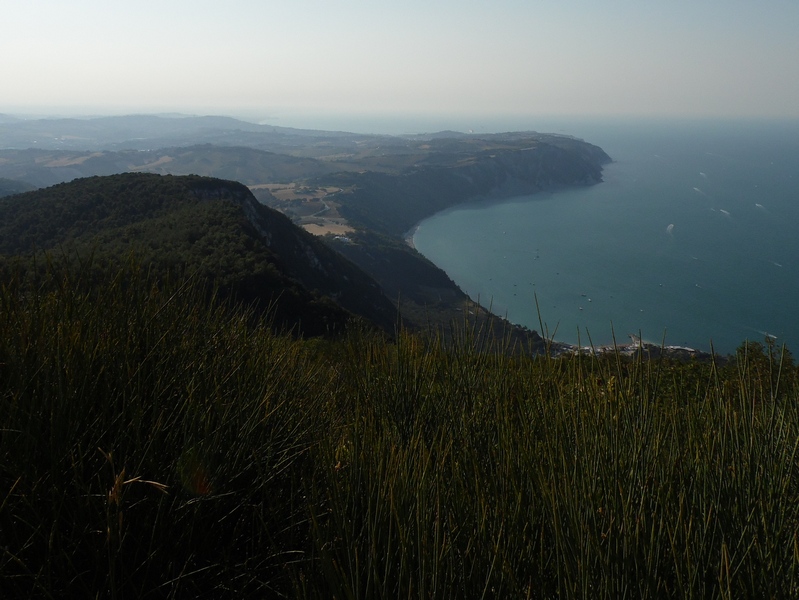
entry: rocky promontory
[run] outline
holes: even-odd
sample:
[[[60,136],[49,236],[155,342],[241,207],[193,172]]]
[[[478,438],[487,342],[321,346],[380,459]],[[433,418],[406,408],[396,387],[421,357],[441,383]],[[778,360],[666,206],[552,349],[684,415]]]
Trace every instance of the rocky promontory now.
[[[342,190],[335,197],[341,212],[353,226],[400,237],[418,222],[444,209],[466,202],[488,197],[504,197],[529,194],[564,186],[591,185],[602,181],[602,166],[612,160],[601,148],[570,137],[535,134],[507,134],[508,137],[492,138],[486,147],[475,151],[473,139],[465,138],[458,144],[451,140],[453,148],[429,155],[398,173],[371,171],[339,173],[319,178],[318,185],[334,186]]]

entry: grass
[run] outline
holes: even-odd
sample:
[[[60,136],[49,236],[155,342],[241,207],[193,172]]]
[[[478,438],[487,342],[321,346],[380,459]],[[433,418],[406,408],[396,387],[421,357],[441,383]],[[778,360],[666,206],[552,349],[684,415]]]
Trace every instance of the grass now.
[[[7,281],[0,292],[0,586],[2,597],[53,597],[548,598],[799,598],[799,410],[796,366],[789,355],[769,346],[746,344],[727,366],[619,356],[527,357],[502,353],[502,342],[468,326],[455,342],[400,333],[393,342],[357,329],[341,340],[300,340],[278,334],[243,309],[214,302],[191,281],[158,282],[132,264],[107,283],[93,286],[59,270],[36,282]]]
[[[267,328],[252,328],[248,314],[209,305],[203,293],[188,285],[158,287],[134,269],[117,277],[107,288],[83,290],[80,282],[60,280],[43,283],[46,290],[5,288],[2,293],[2,417],[0,517],[4,537],[0,579],[12,598],[30,594],[141,597],[149,593],[167,596],[219,595],[224,591],[248,592],[260,578],[268,582],[296,557],[293,522],[303,519],[308,509],[296,491],[324,412],[316,379],[321,373],[316,360],[290,338],[272,335]]]

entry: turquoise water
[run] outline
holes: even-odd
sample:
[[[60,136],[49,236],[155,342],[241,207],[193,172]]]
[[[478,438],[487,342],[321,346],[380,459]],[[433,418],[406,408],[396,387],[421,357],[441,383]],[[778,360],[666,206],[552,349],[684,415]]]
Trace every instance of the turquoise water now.
[[[628,334],[642,335],[645,340],[708,350],[730,353],[746,339],[763,341],[768,334],[797,352],[799,339],[799,123],[757,122],[583,122],[548,130],[564,131],[601,146],[616,161],[605,167],[603,183],[594,186],[461,206],[422,221],[413,239],[417,249],[446,271],[467,294],[513,321],[540,330],[536,302],[547,332],[561,342],[602,344],[628,341]]]

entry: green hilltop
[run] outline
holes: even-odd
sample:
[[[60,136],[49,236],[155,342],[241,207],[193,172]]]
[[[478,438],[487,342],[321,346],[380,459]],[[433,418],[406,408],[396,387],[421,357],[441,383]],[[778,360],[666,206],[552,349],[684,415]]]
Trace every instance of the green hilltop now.
[[[294,226],[285,216],[260,204],[243,184],[195,176],[176,177],[147,174],[123,174],[88,178],[0,200],[0,264],[8,274],[20,269],[32,270],[37,252],[47,252],[74,265],[90,260],[96,270],[113,268],[132,256],[144,266],[161,274],[195,278],[238,300],[271,311],[277,325],[313,336],[341,328],[356,314],[386,330],[393,330],[397,311],[377,285],[357,267],[306,232]],[[40,257],[40,269],[47,262]]]

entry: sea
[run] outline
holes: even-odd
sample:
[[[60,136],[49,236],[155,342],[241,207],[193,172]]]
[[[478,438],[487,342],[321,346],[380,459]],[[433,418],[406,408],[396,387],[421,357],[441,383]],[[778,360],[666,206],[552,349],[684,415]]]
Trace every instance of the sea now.
[[[392,118],[352,116],[348,119],[303,119],[297,126],[364,132],[401,134],[450,130],[479,133],[526,130],[573,136],[602,147],[614,161],[604,167],[603,182],[589,187],[571,187],[524,196],[464,204],[434,215],[419,224],[413,236],[414,247],[440,267],[472,298],[500,315],[563,343],[599,346],[628,343],[633,335],[648,342],[730,354],[746,340],[778,345],[799,353],[799,120],[753,119],[653,119],[626,117],[569,117],[503,116],[461,117],[406,115]]]
[[[465,204],[437,214],[420,223],[413,237],[415,248],[444,270],[472,298],[498,314],[564,343],[598,346],[629,343],[633,336],[649,342],[731,354],[745,341],[773,342],[799,352],[799,122],[754,120],[584,120],[556,124],[549,130],[578,137],[603,148],[614,161],[604,167],[603,182],[589,187],[571,187],[532,195]]]

